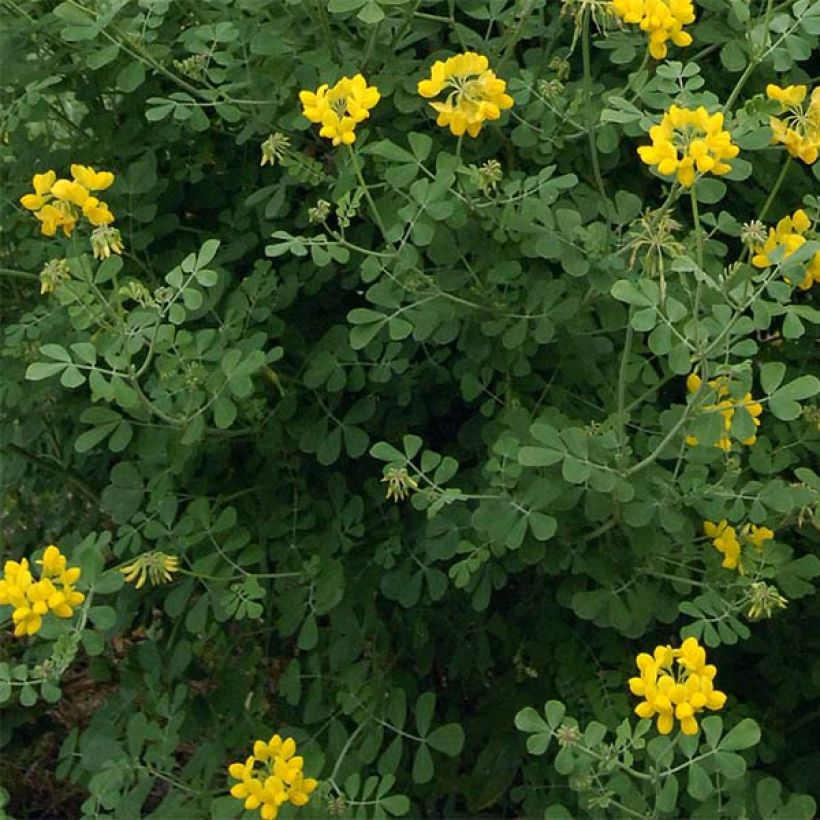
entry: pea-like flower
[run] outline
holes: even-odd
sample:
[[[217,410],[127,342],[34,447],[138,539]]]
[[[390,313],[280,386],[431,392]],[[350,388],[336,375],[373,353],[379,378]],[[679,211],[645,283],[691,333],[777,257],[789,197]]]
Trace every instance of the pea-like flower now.
[[[281,806],[288,802],[297,807],[308,803],[310,794],[315,790],[318,781],[303,776],[303,757],[295,755],[297,743],[291,738],[282,738],[276,733],[269,741],[259,740],[255,741],[252,754],[243,762],[231,763],[228,770],[231,777],[237,780],[230,790],[232,796],[243,801],[246,810],[259,809],[262,820],[275,820]]]
[[[741,532],[742,536],[746,542],[750,544],[759,552],[763,551],[765,543],[774,538],[774,531],[764,526],[748,523],[743,526]]]
[[[49,545],[45,550],[42,558],[36,561],[41,567],[39,580],[34,580],[28,559],[24,558],[19,562],[11,560],[5,562],[0,580],[0,605],[12,606],[12,620],[15,626],[14,633],[17,637],[34,635],[40,630],[44,617],[50,613],[60,618],[70,618],[86,597],[73,588],[82,574],[79,567],[67,567],[67,559],[55,545]]]
[[[741,553],[741,546],[735,528],[728,524],[727,520],[723,519],[719,522],[704,521],[704,532],[712,541],[714,547],[724,556],[722,566],[727,569],[741,569],[740,557]]]
[[[642,718],[657,717],[656,725],[659,732],[664,735],[670,734],[677,719],[683,735],[695,735],[698,730],[696,715],[705,709],[716,711],[722,708],[726,701],[726,694],[715,689],[713,683],[717,670],[715,666],[706,663],[706,653],[695,637],[688,637],[678,649],[670,646],[657,646],[652,654],[640,653],[635,660],[641,676],[628,679],[629,687],[632,694],[645,698],[635,709],[635,713]]]
[[[703,525],[704,532],[712,541],[713,546],[724,556],[722,566],[727,569],[733,569],[743,574],[741,539],[746,544],[753,547],[758,553],[762,553],[765,543],[774,538],[774,532],[770,528],[749,523],[744,524],[740,529],[740,539],[736,528],[728,524],[728,520],[724,519],[716,523],[706,520]]]
[[[708,381],[708,385],[717,395],[718,402],[704,405],[704,411],[719,412],[723,418],[723,434],[713,445],[727,453],[732,447],[732,441],[729,435],[737,408],[742,407],[750,416],[755,428],[759,427],[761,423],[759,418],[763,411],[763,407],[761,403],[755,400],[748,391],[741,399],[734,399],[730,393],[729,381],[724,375]],[[688,392],[692,394],[697,393],[701,386],[702,380],[698,374],[693,372],[688,375],[686,383]],[[747,446],[751,446],[757,442],[756,434],[740,441]],[[686,443],[692,446],[698,445],[700,440],[695,436],[690,435],[686,437]]]
[[[436,98],[444,89],[450,89],[444,101],[434,101],[429,104],[438,114],[437,125],[449,128],[454,136],[461,136],[466,133],[477,138],[485,121],[499,120],[502,111],[511,108],[514,102],[512,97],[506,93],[506,82],[498,78],[490,68],[488,58],[475,52],[466,52],[442,61],[437,61],[432,65],[430,78],[419,82],[417,88],[419,94],[426,99]]]
[[[683,30],[684,26],[695,21],[694,3],[689,0],[612,0],[611,8],[614,13],[625,22],[637,24],[649,36],[649,52],[654,59],[664,59],[668,52],[667,42],[671,40],[675,45],[683,47],[690,45],[693,40],[692,36]]]
[[[766,268],[773,264],[771,257],[775,251],[782,250],[782,260],[786,259],[807,241],[807,234],[812,228],[811,222],[804,210],[799,209],[791,215],[783,217],[774,228],[770,228],[767,239],[764,243],[753,248],[752,264],[759,268]],[[803,279],[796,286],[803,290],[807,290],[820,281],[820,251],[808,262]]]
[[[731,134],[723,128],[724,120],[722,112],[711,114],[702,106],[695,109],[683,108],[673,104],[665,113],[660,124],[651,127],[649,133],[652,145],[638,147],[639,156],[645,164],[657,167],[658,173],[665,176],[676,175],[677,181],[687,189],[694,184],[699,174],[723,175],[731,171],[731,165],[724,161],[738,156],[739,148],[732,141]]]
[[[779,102],[781,108],[780,117],[770,117],[770,126],[773,132],[773,143],[783,144],[790,155],[811,166],[817,159],[820,148],[820,86],[813,88],[808,105],[804,105],[808,92],[807,85],[792,85],[782,88],[774,84],[769,84],[766,89],[768,98]]]
[[[41,224],[41,234],[53,237],[61,228],[65,236],[71,236],[78,220],[83,217],[93,226],[104,226],[114,222],[114,216],[106,204],[90,192],[105,190],[113,184],[114,175],[107,171],[97,171],[91,166],[71,164],[72,179],[57,179],[55,171],[50,170],[43,174],[34,174],[32,181],[34,192],[21,197],[20,202],[23,207],[33,212]]]
[[[298,94],[303,107],[303,114],[310,122],[321,123],[320,136],[331,139],[334,146],[341,144],[351,145],[356,140],[355,127],[370,116],[370,112],[380,100],[380,93],[377,87],[368,85],[362,74],[356,74],[353,78],[343,77],[332,87],[324,83],[314,92],[303,90]]]

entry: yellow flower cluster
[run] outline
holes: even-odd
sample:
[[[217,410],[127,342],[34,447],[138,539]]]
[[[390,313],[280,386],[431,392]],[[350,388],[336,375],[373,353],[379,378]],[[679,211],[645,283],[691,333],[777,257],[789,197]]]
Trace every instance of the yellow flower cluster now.
[[[466,52],[433,64],[430,77],[418,82],[418,93],[427,100],[437,96],[446,88],[451,89],[444,101],[434,101],[429,104],[438,113],[437,124],[449,128],[454,135],[461,136],[466,133],[473,137],[478,136],[485,121],[498,120],[502,111],[512,107],[514,99],[506,93],[506,82],[498,78],[491,69],[487,57],[473,52]],[[360,73],[351,78],[343,77],[333,86],[324,83],[314,92],[302,89],[299,94],[304,116],[310,121],[321,124],[320,136],[331,139],[334,146],[354,143],[356,138],[355,129],[358,124],[369,117],[369,113],[380,100],[380,93],[377,87],[369,85]],[[273,148],[269,146],[263,152],[263,165],[271,159]]]
[[[704,532],[712,541],[714,547],[724,556],[722,566],[728,569],[736,569],[742,573],[743,569],[741,561],[741,543],[736,530],[724,519],[717,523],[706,520],[703,526]],[[774,538],[774,532],[769,528],[747,523],[741,528],[740,535],[744,542],[752,546],[757,552],[762,552],[764,543]]]
[[[246,810],[259,809],[262,820],[274,820],[283,804],[288,802],[297,807],[307,804],[311,794],[317,786],[317,780],[303,777],[303,757],[295,756],[296,744],[292,738],[282,739],[277,733],[268,742],[259,739],[254,743],[253,752],[244,763],[232,763],[229,767],[229,775],[239,781],[229,790],[232,796],[243,801]],[[261,763],[261,769],[256,770],[256,763]]]
[[[788,257],[804,244],[807,240],[804,234],[811,229],[812,225],[805,211],[799,209],[791,215],[781,219],[774,228],[770,228],[768,236],[764,244],[755,247],[752,263],[755,267],[766,268],[772,264],[771,255],[778,249],[783,249],[783,260]],[[807,290],[820,281],[820,251],[812,257],[807,266],[804,277],[798,284],[799,289]]]
[[[24,558],[19,562],[10,559],[5,562],[0,580],[0,604],[13,607],[12,618],[15,636],[33,635],[41,629],[43,616],[50,612],[60,618],[69,618],[86,597],[82,593],[75,591],[74,586],[81,576],[81,570],[77,567],[68,568],[66,558],[55,545],[49,545],[45,550],[42,558],[34,562],[41,565],[40,579],[36,582],[31,573],[28,560]]]
[[[638,152],[641,159],[646,165],[655,166],[661,175],[677,175],[678,182],[685,188],[691,187],[699,174],[724,175],[732,169],[724,160],[735,158],[739,152],[738,146],[732,142],[731,134],[723,129],[724,118],[721,112],[711,114],[702,106],[695,109],[683,108],[673,104],[665,113],[660,124],[651,127],[649,132],[653,145],[639,147]]]
[[[499,119],[501,111],[512,107],[514,99],[506,93],[506,83],[497,77],[489,67],[488,58],[475,52],[466,52],[442,61],[437,61],[432,65],[430,78],[419,82],[417,88],[419,94],[426,99],[436,97],[446,88],[450,90],[444,102],[436,101],[429,103],[438,114],[437,125],[449,128],[454,136],[461,136],[466,133],[473,137],[478,136],[484,122]]]
[[[781,107],[781,115],[786,114],[785,118],[771,117],[769,122],[773,132],[773,142],[784,144],[789,154],[810,165],[817,160],[820,149],[820,86],[813,88],[808,106],[803,105],[808,92],[807,85],[792,85],[782,88],[773,84],[768,84],[766,91],[768,98],[779,102]]]
[[[108,225],[115,220],[107,205],[90,192],[108,189],[114,181],[114,174],[106,171],[97,171],[89,166],[71,164],[72,180],[58,178],[53,170],[34,175],[32,182],[34,192],[19,198],[23,208],[34,212],[41,225],[41,234],[54,237],[59,227],[66,236],[70,236],[80,216],[84,216],[92,226]]]
[[[654,59],[664,59],[667,55],[667,41],[671,40],[676,46],[689,46],[692,42],[692,36],[683,30],[683,26],[694,22],[695,18],[694,4],[689,0],[612,0],[611,7],[615,14],[627,23],[636,23],[649,35],[649,51]]]
[[[762,405],[753,398],[748,392],[740,399],[735,399],[730,396],[729,383],[727,377],[719,377],[708,382],[709,387],[717,393],[718,403],[705,405],[703,409],[709,411],[719,411],[723,418],[724,435],[713,445],[727,453],[731,449],[732,443],[729,434],[737,407],[742,407],[751,415],[754,427],[759,427],[761,423],[759,417],[763,411]],[[690,373],[686,382],[688,391],[694,395],[700,388],[703,380],[695,373]],[[695,447],[699,442],[696,436],[691,435],[686,437],[686,443]],[[757,439],[755,434],[746,439],[742,440],[742,444],[750,446],[756,443]]]
[[[670,734],[676,718],[679,722],[681,731],[684,735],[695,735],[698,730],[698,724],[695,716],[705,708],[714,711],[721,709],[726,701],[726,694],[715,689],[713,683],[717,671],[715,666],[706,664],[706,653],[695,637],[689,637],[675,650],[670,645],[656,647],[653,654],[641,653],[635,658],[641,676],[629,678],[629,688],[632,693],[645,699],[634,710],[640,718],[651,718],[657,715],[657,730],[664,735]]]
[[[334,146],[341,144],[351,144],[356,140],[355,128],[358,124],[369,117],[369,111],[376,106],[380,98],[380,94],[376,86],[368,86],[364,77],[360,73],[351,78],[343,77],[332,87],[323,83],[314,93],[306,90],[300,91],[299,98],[302,103],[304,116],[313,123],[321,123],[320,136],[331,139]]]

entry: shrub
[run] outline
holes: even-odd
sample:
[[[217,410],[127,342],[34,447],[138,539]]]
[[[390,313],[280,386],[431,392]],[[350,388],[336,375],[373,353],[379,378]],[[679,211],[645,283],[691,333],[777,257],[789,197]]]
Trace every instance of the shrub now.
[[[817,794],[817,608],[820,409],[816,359],[820,94],[806,66],[820,36],[820,2],[809,0],[567,0],[545,3],[498,0],[213,0],[207,4],[158,0],[9,0],[2,5],[2,385],[5,561],[0,597],[5,626],[0,673],[4,793],[10,815],[99,817],[384,816],[734,816],[812,818]]]

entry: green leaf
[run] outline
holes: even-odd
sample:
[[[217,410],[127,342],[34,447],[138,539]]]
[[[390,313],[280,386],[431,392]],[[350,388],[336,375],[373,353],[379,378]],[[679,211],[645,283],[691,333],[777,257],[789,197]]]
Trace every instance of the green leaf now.
[[[60,379],[61,384],[66,387],[71,388],[78,387],[85,383],[85,377],[77,367],[69,364],[64,370]]]
[[[618,280],[613,285],[610,290],[611,295],[619,301],[640,307],[652,307],[655,303],[633,283],[628,280]]]
[[[565,705],[561,701],[553,700],[545,702],[544,710],[549,727],[554,730],[560,726],[564,718],[566,711]]]
[[[428,782],[432,779],[434,772],[434,766],[432,757],[426,743],[422,743],[417,749],[412,769],[412,777],[414,782],[418,784],[423,784]]]
[[[697,763],[692,763],[689,768],[687,792],[694,799],[702,802],[709,798],[715,789],[709,776],[701,765]]]
[[[29,365],[25,374],[26,379],[32,381],[39,381],[61,372],[65,369],[67,365],[62,363],[56,363],[36,362]]]
[[[749,748],[757,744],[760,740],[761,736],[761,732],[757,723],[749,717],[742,720],[725,735],[720,743],[719,747],[721,751],[736,751]]]
[[[449,723],[435,729],[426,737],[428,744],[435,750],[452,757],[459,755],[463,747],[465,736],[462,727],[459,723]]]
[[[316,619],[314,615],[310,612],[303,622],[298,634],[297,643],[300,650],[307,651],[314,649],[318,643],[318,627]]]
[[[404,795],[392,795],[387,797],[381,798],[380,805],[387,813],[393,816],[402,816],[407,814],[410,810],[411,804],[409,799]]]
[[[781,362],[769,362],[763,364],[760,369],[760,380],[762,389],[766,395],[772,395],[782,382],[786,371],[786,365]]]
[[[678,781],[675,775],[669,775],[663,782],[663,784],[658,792],[655,807],[656,812],[672,813],[676,807],[678,796]]]
[[[28,683],[21,687],[19,696],[20,704],[25,707],[30,707],[37,703],[38,697],[36,689]]]
[[[116,83],[119,89],[126,93],[130,93],[137,89],[144,82],[146,74],[144,66],[141,62],[134,60],[126,65],[118,74],[116,79]]]
[[[196,257],[196,269],[205,268],[214,258],[220,246],[220,240],[211,238],[205,241],[202,245]]]
[[[432,719],[436,701],[436,695],[432,692],[425,692],[420,695],[416,701],[415,714],[416,725],[419,735],[424,738],[427,735]]]

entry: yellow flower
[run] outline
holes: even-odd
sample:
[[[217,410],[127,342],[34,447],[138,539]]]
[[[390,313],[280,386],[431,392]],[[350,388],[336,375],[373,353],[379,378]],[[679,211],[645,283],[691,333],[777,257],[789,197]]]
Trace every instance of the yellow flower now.
[[[694,22],[695,18],[694,4],[690,0],[612,0],[611,7],[612,11],[625,22],[638,24],[649,36],[649,52],[654,59],[664,59],[668,52],[667,41],[671,40],[677,46],[685,47],[692,43],[692,36],[683,30],[683,26]]]
[[[719,412],[723,418],[723,434],[714,445],[725,452],[731,451],[732,443],[729,435],[736,410],[739,406],[749,414],[755,427],[759,427],[761,423],[759,417],[763,411],[763,405],[754,399],[748,391],[740,400],[733,399],[730,395],[728,378],[721,376],[708,382],[709,387],[717,393],[718,403],[704,405],[703,410],[715,412]],[[688,392],[694,394],[699,390],[702,383],[700,376],[692,371],[687,378],[686,383]],[[757,442],[756,434],[740,441],[743,445],[751,446]],[[690,435],[686,437],[686,443],[691,446],[695,446],[700,442],[696,436]]]
[[[429,104],[438,114],[437,125],[449,128],[454,136],[461,136],[466,133],[477,138],[485,121],[498,120],[502,111],[513,107],[513,98],[506,93],[506,82],[498,78],[489,67],[488,58],[475,52],[466,52],[442,61],[437,61],[432,65],[430,78],[419,81],[417,88],[419,94],[427,100],[437,96],[446,88],[451,90],[444,101],[434,101]]]
[[[764,243],[753,248],[752,264],[759,268],[765,268],[773,264],[771,256],[776,250],[783,250],[782,260],[786,259],[807,241],[805,234],[813,227],[807,215],[802,209],[798,209],[792,215],[784,217],[777,223],[776,227],[769,229],[768,237]],[[808,262],[803,279],[796,285],[803,290],[807,290],[820,281],[820,251]]]
[[[59,199],[77,206],[82,207],[89,196],[89,192],[84,186],[77,182],[64,179],[58,179],[52,187],[51,192],[55,198]]]
[[[173,581],[173,574],[179,571],[179,558],[160,551],[150,551],[141,555],[130,564],[119,569],[124,576],[124,582],[135,582],[135,588],[140,590],[147,580],[150,580],[151,585],[155,586]]]
[[[704,709],[716,711],[724,706],[727,697],[724,693],[714,689],[713,681],[717,671],[713,665],[706,664],[705,651],[694,637],[689,637],[677,649],[667,646],[656,646],[653,656],[642,652],[635,658],[640,675],[628,680],[630,692],[645,699],[635,707],[635,713],[642,718],[651,718],[657,716],[657,728],[660,733],[666,735],[672,732],[676,718],[684,735],[695,735],[698,730],[696,715]]]
[[[70,236],[76,224],[76,218],[70,210],[64,207],[64,203],[60,203],[55,204],[48,203],[35,212],[35,216],[41,223],[41,234],[48,236],[54,236],[58,228],[62,228],[65,235]]]
[[[70,169],[73,179],[78,183],[90,191],[104,190],[108,188],[112,185],[115,178],[113,173],[106,171],[95,171],[94,167],[75,164],[71,164]]]
[[[81,573],[80,567],[67,567],[67,559],[55,545],[48,545],[41,559],[35,562],[41,566],[41,578],[34,582],[27,558],[19,562],[10,560],[5,562],[0,583],[0,605],[12,606],[12,620],[15,625],[14,636],[33,635],[41,629],[43,617],[49,613],[61,618],[71,617],[74,611],[84,601],[85,596],[74,589],[74,584],[79,580]],[[59,583],[60,589],[54,584]]]
[[[34,211],[40,209],[50,198],[51,187],[54,183],[56,179],[56,174],[52,169],[43,174],[34,174],[32,183],[35,193],[25,195],[19,200],[26,209]]]
[[[658,173],[665,176],[676,175],[678,182],[685,188],[691,187],[699,174],[723,175],[731,171],[731,165],[723,161],[737,157],[740,148],[731,141],[731,134],[723,129],[723,114],[719,112],[710,115],[703,106],[693,109],[686,109],[673,104],[665,113],[660,124],[651,127],[649,133],[652,145],[638,147],[639,156],[645,164],[657,167]]]
[[[244,802],[245,810],[259,809],[262,820],[275,820],[280,807],[287,802],[297,807],[305,805],[317,785],[317,780],[302,776],[303,758],[295,755],[297,743],[291,738],[282,738],[276,733],[269,741],[257,740],[253,746],[253,754],[247,757],[244,763],[231,763],[228,769],[229,775],[239,781],[230,788],[230,795]],[[257,771],[256,763],[262,764]]]
[[[752,545],[758,552],[762,552],[765,542],[774,539],[774,532],[769,528],[748,523],[742,528],[741,533],[745,541]]]
[[[332,87],[322,84],[315,93],[305,90],[300,92],[299,97],[303,107],[303,114],[310,122],[321,123],[320,136],[331,139],[334,146],[341,144],[352,144],[356,139],[355,128],[358,124],[369,117],[369,113],[379,101],[381,95],[375,86],[368,86],[362,74],[356,74],[353,78],[343,77]]]
[[[724,557],[722,567],[729,569],[736,569],[742,572],[742,566],[740,560],[741,547],[734,527],[728,525],[725,519],[716,524],[710,521],[704,521],[704,532],[712,541],[713,545]]]
[[[56,178],[56,173],[52,170],[34,176],[32,180],[34,192],[21,197],[20,201],[24,208],[32,211],[41,224],[41,234],[54,237],[61,227],[66,237],[71,235],[79,218],[83,216],[94,226],[108,225],[115,220],[107,205],[89,192],[107,189],[114,182],[114,175],[107,171],[97,171],[92,167],[73,164],[71,168],[72,180]]]
[[[770,123],[773,133],[772,142],[783,144],[790,155],[810,165],[816,161],[820,150],[820,86],[813,88],[807,108],[803,104],[808,92],[807,85],[793,85],[783,88],[770,83],[766,89],[768,98],[779,102],[781,107],[781,117],[770,117]]]

